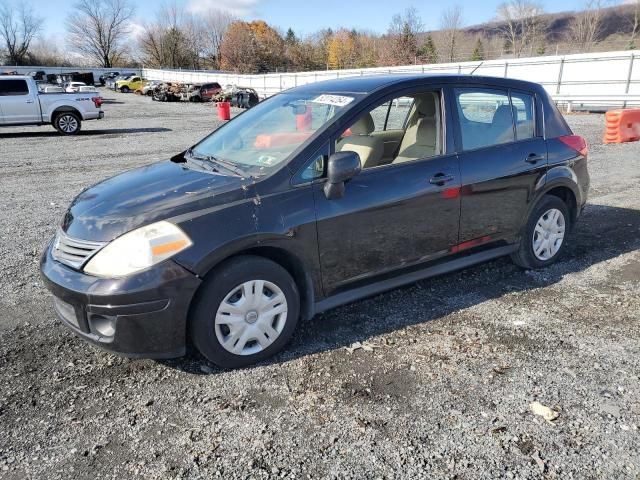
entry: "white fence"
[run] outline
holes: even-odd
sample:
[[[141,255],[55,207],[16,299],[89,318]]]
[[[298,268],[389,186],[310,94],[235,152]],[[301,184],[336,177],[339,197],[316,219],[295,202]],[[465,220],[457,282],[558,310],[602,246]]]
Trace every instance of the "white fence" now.
[[[627,51],[495,60],[481,62],[467,62],[447,64],[432,64],[377,68],[249,75],[240,75],[216,72],[156,69],[122,69],[27,67],[0,67],[0,70],[16,70],[23,73],[41,69],[49,73],[61,73],[75,71],[92,71],[96,79],[100,74],[110,71],[123,71],[141,73],[146,79],[190,83],[199,83],[215,81],[221,84],[235,84],[254,88],[263,98],[296,86],[331,79],[354,76],[395,73],[470,73],[475,70],[474,74],[524,79],[542,84],[558,103],[576,108],[581,106],[598,107],[640,106],[640,50]]]
[[[493,60],[482,62],[467,62],[451,64],[434,64],[358,69],[251,75],[229,74],[200,71],[143,69],[142,74],[148,79],[189,83],[215,81],[221,84],[235,84],[254,88],[262,98],[296,86],[331,79],[354,76],[395,73],[470,73],[475,70],[474,74],[524,79],[542,84],[558,103],[576,107],[581,105],[606,107],[640,105],[640,50],[629,51],[526,58]]]

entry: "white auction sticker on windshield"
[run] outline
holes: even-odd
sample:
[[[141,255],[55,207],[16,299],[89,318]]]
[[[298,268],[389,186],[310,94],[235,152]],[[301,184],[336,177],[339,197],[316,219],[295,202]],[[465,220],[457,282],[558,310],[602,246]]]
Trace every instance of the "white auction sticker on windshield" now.
[[[338,106],[342,107],[352,102],[355,99],[352,97],[337,95],[323,94],[310,101],[317,103]]]

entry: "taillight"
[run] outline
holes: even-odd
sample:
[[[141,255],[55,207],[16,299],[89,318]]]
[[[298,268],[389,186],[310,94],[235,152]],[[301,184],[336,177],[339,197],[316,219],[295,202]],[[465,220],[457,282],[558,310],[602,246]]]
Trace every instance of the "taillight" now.
[[[559,140],[572,149],[579,153],[583,156],[587,156],[588,152],[588,146],[586,140],[582,137],[578,135],[568,135],[564,136],[558,137],[558,141]]]
[[[102,104],[103,101],[102,97],[92,97],[91,101],[92,100],[96,108],[99,108]]]

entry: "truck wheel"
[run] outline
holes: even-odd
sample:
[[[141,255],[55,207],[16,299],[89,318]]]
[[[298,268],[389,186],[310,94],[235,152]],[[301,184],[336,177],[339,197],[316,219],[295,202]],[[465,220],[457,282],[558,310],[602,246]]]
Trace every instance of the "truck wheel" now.
[[[125,86],[122,86],[120,89],[121,92],[124,93],[128,93],[130,91],[129,87]]]
[[[512,259],[518,266],[529,269],[543,268],[555,262],[560,256],[566,245],[566,235],[569,230],[570,214],[567,206],[562,199],[551,195],[545,195],[533,209],[524,230],[518,251],[512,254]]]
[[[283,267],[265,258],[247,255],[232,259],[208,276],[195,299],[190,316],[191,339],[200,353],[213,363],[224,368],[235,368],[245,366],[266,359],[282,349],[294,332],[299,316],[299,295],[296,283]]]
[[[64,112],[57,115],[54,120],[53,125],[60,134],[67,135],[72,135],[76,134],[80,131],[81,127],[81,122],[80,117],[76,114],[72,112]]]

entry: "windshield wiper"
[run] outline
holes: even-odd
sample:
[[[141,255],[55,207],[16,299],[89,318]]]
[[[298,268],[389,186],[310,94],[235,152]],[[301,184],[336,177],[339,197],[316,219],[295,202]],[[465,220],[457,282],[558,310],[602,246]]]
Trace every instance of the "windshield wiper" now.
[[[210,155],[203,155],[195,153],[192,149],[187,150],[187,155],[191,158],[197,160],[203,160],[214,166],[211,168],[220,167],[233,173],[238,176],[244,177],[246,174],[244,170],[238,167],[233,163],[228,161],[219,159],[214,156]],[[217,168],[213,171],[220,171]]]
[[[231,162],[225,161],[209,155],[208,160],[215,165],[218,165],[234,173],[239,176],[243,177],[246,176],[245,171],[237,166]]]
[[[186,161],[194,164],[198,167],[204,170],[214,172],[220,171],[212,165],[208,158],[200,156],[194,155],[191,149],[189,149],[184,157]]]

